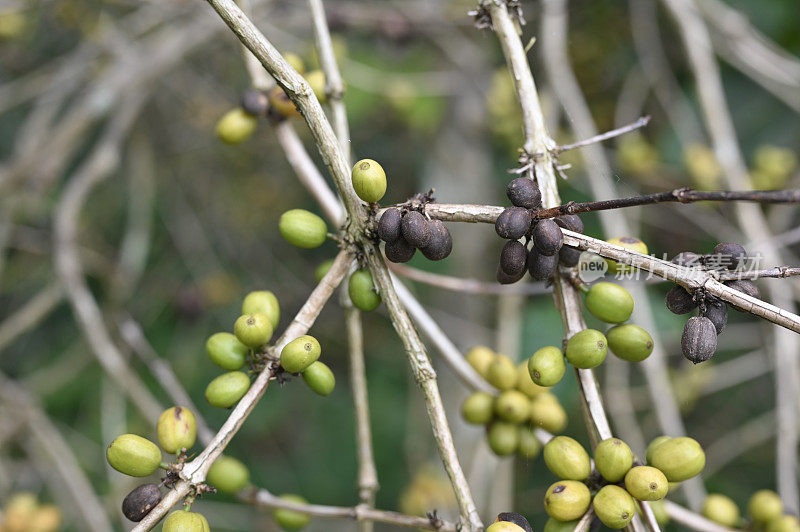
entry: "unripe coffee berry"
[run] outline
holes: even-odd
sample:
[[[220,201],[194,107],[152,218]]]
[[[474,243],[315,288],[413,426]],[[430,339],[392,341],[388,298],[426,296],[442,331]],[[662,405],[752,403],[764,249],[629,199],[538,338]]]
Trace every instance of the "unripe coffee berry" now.
[[[654,467],[648,466],[638,466],[630,469],[625,476],[625,487],[632,496],[641,501],[650,501],[659,500],[665,497],[669,489],[669,483],[666,477],[662,471]]]
[[[401,233],[403,237],[408,243],[417,248],[425,247],[430,243],[431,237],[431,229],[428,221],[423,214],[417,211],[410,211],[404,215],[401,221]]]
[[[326,78],[324,73],[322,70],[316,69],[308,72],[305,76],[306,80],[309,84],[318,100],[322,104],[327,103],[326,84]]]
[[[464,420],[471,424],[482,425],[486,425],[492,420],[494,413],[494,405],[495,399],[491,394],[484,392],[475,392],[465,399],[461,406],[461,413]]]
[[[234,333],[239,341],[243,344],[249,347],[254,348],[267,344],[271,338],[273,333],[273,327],[268,318],[262,314],[246,314],[239,317],[234,324]]]
[[[506,521],[496,521],[486,528],[484,532],[525,532],[525,529],[514,523]]]
[[[316,361],[303,371],[302,376],[304,381],[309,387],[313,391],[319,395],[326,396],[330,394],[335,387],[335,376],[328,366],[322,362]]]
[[[564,376],[566,369],[563,352],[558,348],[553,346],[546,346],[536,351],[528,361],[527,366],[530,377],[533,382],[539,386],[548,387],[557,384]]]
[[[544,527],[543,532],[573,532],[581,519],[577,519],[568,521],[560,521],[551,517],[546,522]]]
[[[697,441],[688,437],[677,437],[668,440],[658,445],[651,453],[651,459],[648,463],[654,467],[661,470],[670,482],[681,482],[699,474],[705,466],[705,453]]]
[[[633,251],[646,255],[648,254],[648,246],[641,240],[634,237],[626,237],[607,239],[608,243],[614,244]],[[611,259],[605,259],[609,266],[609,273],[616,273],[632,271],[633,267],[621,264]]]
[[[521,426],[519,429],[519,442],[517,450],[517,453],[521,458],[532,459],[538,456],[541,451],[542,447],[533,429],[527,426]]]
[[[600,442],[594,450],[595,467],[605,480],[612,483],[616,483],[622,480],[631,468],[633,464],[633,454],[629,446],[621,440],[616,438],[610,438]]]
[[[351,175],[353,187],[357,195],[364,201],[368,203],[373,203],[379,201],[385,194],[387,187],[387,179],[384,171],[380,164],[373,160],[369,159],[362,159],[354,164]]]
[[[281,87],[275,86],[269,93],[269,98],[270,108],[278,117],[287,118],[301,117],[301,113],[292,100],[288,96]]]
[[[208,402],[213,406],[220,408],[229,408],[236,404],[249,390],[251,383],[249,376],[245,373],[240,371],[232,371],[219,376],[211,381],[207,387],[205,392],[205,396]]]
[[[767,526],[766,532],[800,532],[800,521],[797,516],[793,515],[787,514],[770,521]]]
[[[377,230],[379,238],[385,242],[392,242],[398,239],[401,234],[401,226],[402,214],[399,208],[392,207],[385,210],[378,221]]]
[[[748,503],[748,513],[756,523],[764,524],[780,517],[783,512],[783,504],[779,495],[773,491],[764,489],[758,491],[752,495]]]
[[[617,357],[630,362],[640,362],[646,359],[652,353],[654,345],[652,337],[645,329],[633,324],[621,324],[613,327],[606,332],[608,346]]]
[[[587,486],[581,482],[570,480],[562,480],[551,485],[547,491],[544,500],[544,507],[549,516],[560,521],[569,521],[578,519],[584,515],[589,508],[591,501],[591,495]]]
[[[514,206],[530,209],[537,209],[541,207],[542,203],[542,198],[540,190],[536,182],[526,177],[520,177],[512,180],[507,186],[506,193],[508,198]]]
[[[566,412],[556,398],[549,392],[538,394],[531,402],[531,422],[533,426],[541,428],[551,433],[555,434],[563,431],[566,426],[568,421]]]
[[[169,514],[164,521],[162,532],[210,532],[210,528],[208,523],[204,516],[198,513],[182,510],[178,510]]]
[[[652,462],[652,455],[654,451],[658,446],[667,441],[671,439],[669,436],[662,435],[655,438],[651,441],[646,450],[646,460],[648,464]]]
[[[527,261],[528,251],[524,244],[515,240],[511,240],[506,243],[502,250],[500,258],[500,266],[504,273],[512,277],[524,273],[527,265]]]
[[[106,453],[108,463],[115,469],[124,474],[135,477],[142,477],[149,476],[157,470],[161,462],[161,451],[157,445],[149,440],[134,434],[125,434],[117,437],[108,447]]]
[[[497,354],[490,363],[487,370],[487,381],[500,390],[510,390],[516,386],[518,377],[516,365],[507,355]]]
[[[226,113],[218,122],[216,126],[216,134],[224,143],[233,145],[238,144],[250,138],[256,129],[257,125],[257,118],[248,114],[241,108],[236,108]]]
[[[602,321],[609,323],[621,323],[628,320],[632,313],[634,306],[634,300],[630,293],[623,287],[617,284],[608,282],[599,282],[591,286],[586,295],[585,304],[588,311]]]
[[[183,449],[190,449],[194,444],[196,440],[196,422],[194,414],[184,407],[178,406],[174,406],[164,411],[159,418],[156,427],[159,444],[164,451],[170,454],[177,454]]]
[[[439,220],[430,220],[428,223],[431,233],[431,239],[427,246],[419,248],[423,255],[430,260],[436,261],[445,259],[449,256],[452,250],[453,242],[451,234],[443,222]]]
[[[269,106],[269,97],[265,92],[251,87],[243,92],[240,101],[241,108],[248,114],[255,117],[262,117],[266,116]]]
[[[278,508],[273,511],[273,517],[278,525],[284,530],[292,532],[300,530],[308,525],[311,521],[311,515],[294,510],[282,509]],[[284,494],[279,497],[288,502],[299,504],[308,504],[307,500],[301,496],[293,494]]]
[[[586,329],[575,334],[568,340],[565,355],[568,361],[574,366],[581,369],[589,369],[599,366],[605,359],[607,351],[607,341],[604,335],[599,331],[592,329]]]
[[[528,271],[530,275],[534,280],[543,281],[548,280],[552,278],[557,268],[559,257],[558,255],[549,256],[541,254],[534,245],[529,252],[528,259]]]
[[[550,256],[557,255],[563,244],[563,235],[560,228],[556,222],[551,219],[543,219],[536,224],[533,230],[533,238],[534,246],[541,255]]]
[[[297,338],[288,343],[282,350],[280,356],[280,363],[284,370],[290,373],[301,373],[312,364],[317,361],[321,354],[321,347],[318,341],[312,336],[308,335],[304,335]]]
[[[690,318],[685,325],[681,341],[681,345],[683,356],[695,364],[709,360],[715,352],[717,347],[717,334],[716,329],[712,321],[704,316]]]
[[[489,366],[495,357],[495,352],[488,347],[480,345],[471,347],[466,353],[465,356],[466,361],[483,377],[487,379]]]
[[[533,532],[530,524],[525,517],[517,513],[513,512],[503,512],[498,514],[495,520],[495,523],[507,523],[515,525],[521,529],[525,532]]]
[[[405,263],[411,260],[416,252],[416,248],[410,244],[401,236],[391,242],[387,242],[385,245],[385,255],[388,260],[394,263]]]
[[[487,428],[487,441],[491,450],[498,456],[508,456],[515,453],[519,444],[519,428],[517,424],[501,421],[495,421]]]
[[[356,308],[363,311],[371,311],[378,307],[382,300],[381,296],[377,293],[371,274],[368,270],[357,270],[350,276],[349,281],[348,291],[351,301]]]
[[[588,454],[580,443],[573,439],[566,436],[556,436],[547,442],[544,447],[543,454],[546,465],[551,472],[559,478],[567,480],[583,480],[587,478],[591,472],[591,460]]]
[[[612,529],[622,529],[632,520],[636,512],[636,505],[630,494],[625,490],[615,485],[606,485],[598,491],[593,500],[593,506],[595,513],[603,524]]]
[[[698,306],[692,295],[686,289],[679,285],[674,285],[667,293],[665,297],[666,306],[672,313],[680,315],[688,313]]]
[[[553,219],[558,226],[564,229],[579,233],[584,233],[584,225],[582,221],[578,215],[572,214],[568,214],[559,216]]]
[[[250,475],[248,469],[242,462],[235,458],[223,455],[216,459],[209,469],[207,476],[207,482],[222,493],[231,494],[235,494],[244,488],[249,484]]]
[[[328,259],[319,264],[315,269],[314,273],[314,277],[316,282],[320,282],[328,272],[335,261],[332,259]]]
[[[161,490],[157,484],[145,484],[139,486],[131,491],[124,499],[122,503],[122,511],[126,518],[133,522],[139,522],[161,501],[162,497]]]
[[[278,327],[280,316],[280,305],[277,298],[273,292],[266,290],[249,292],[242,302],[241,314],[262,314],[268,318],[274,329]]]
[[[495,225],[495,229],[498,235],[502,238],[510,240],[516,240],[526,235],[530,229],[532,219],[530,213],[527,209],[520,207],[509,207],[502,212],[497,219]]]
[[[249,353],[250,349],[239,341],[234,334],[223,332],[218,332],[209,337],[206,343],[206,350],[209,357],[213,363],[222,368],[228,370],[237,370],[244,366],[247,356]]]
[[[533,398],[544,392],[546,392],[549,388],[534,383],[529,372],[528,361],[523,361],[517,365],[517,381],[516,388],[530,398]]]
[[[741,517],[739,508],[731,498],[721,494],[709,494],[704,502],[701,514],[710,520],[730,528],[736,528],[739,526]]]
[[[530,402],[526,395],[517,390],[511,389],[501,393],[494,403],[494,409],[499,419],[513,423],[518,424],[522,423],[528,419],[530,415]]]
[[[279,230],[284,239],[292,245],[305,249],[310,249],[318,247],[324,243],[327,237],[328,228],[325,222],[322,218],[311,212],[303,209],[293,209],[283,213],[280,218],[279,223]]]

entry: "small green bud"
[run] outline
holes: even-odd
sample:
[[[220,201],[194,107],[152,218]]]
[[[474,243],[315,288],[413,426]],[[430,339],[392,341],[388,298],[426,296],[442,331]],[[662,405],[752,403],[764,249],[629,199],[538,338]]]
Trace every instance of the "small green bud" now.
[[[562,379],[566,369],[563,352],[558,348],[553,346],[548,346],[538,350],[532,355],[527,364],[528,369],[531,380],[539,386],[548,387],[555,385]]]
[[[698,475],[704,468],[706,459],[703,449],[697,441],[688,437],[678,437],[666,441],[657,446],[651,453],[652,459],[649,464],[661,470],[670,482],[680,482]]]
[[[556,436],[545,444],[543,454],[546,465],[551,472],[559,478],[567,480],[583,480],[587,478],[591,472],[591,461],[588,454],[580,443],[570,437],[564,436]]]
[[[630,293],[623,287],[614,283],[606,282],[598,282],[591,287],[586,295],[585,304],[588,311],[602,321],[609,323],[621,323],[629,319],[634,307],[634,300]]]
[[[702,510],[702,515],[711,520],[724,526],[731,528],[738,528],[741,516],[739,508],[731,498],[721,494],[709,494],[704,502]]]
[[[633,465],[633,454],[629,446],[621,440],[616,438],[610,438],[600,442],[595,449],[594,454],[595,466],[599,473],[608,481],[612,483],[616,483],[622,480]]]
[[[362,200],[368,203],[373,203],[379,201],[385,194],[387,187],[387,179],[384,171],[380,164],[373,160],[369,159],[362,159],[355,164],[352,170],[352,183],[356,193]]]
[[[544,500],[544,507],[549,516],[560,521],[570,521],[578,519],[584,515],[589,508],[591,501],[591,495],[587,486],[581,482],[572,480],[562,480],[551,485],[547,491]]]
[[[614,326],[606,332],[608,346],[617,357],[630,362],[640,362],[646,359],[652,352],[654,344],[651,336],[645,329],[633,324],[624,324]]]
[[[250,138],[256,129],[258,121],[256,117],[251,116],[242,109],[238,107],[227,112],[218,122],[216,126],[216,134],[224,143],[233,145],[238,144]]]
[[[205,517],[199,513],[182,510],[178,510],[169,514],[164,521],[162,532],[210,532],[210,527]]]
[[[515,424],[501,421],[497,421],[488,426],[487,437],[488,443],[492,451],[499,456],[508,456],[516,452],[519,444],[519,427]]]
[[[246,373],[239,371],[232,371],[219,376],[210,382],[205,391],[205,396],[208,402],[213,406],[221,408],[229,408],[236,404],[248,391],[251,384],[250,379]]]
[[[297,338],[288,343],[282,350],[280,356],[280,363],[284,370],[290,373],[301,373],[312,364],[318,360],[321,354],[321,347],[318,341],[313,337],[309,335],[305,335]]]
[[[335,386],[335,378],[333,373],[327,365],[319,361],[316,361],[303,371],[302,375],[303,379],[310,389],[319,395],[326,396],[332,392]]]
[[[607,351],[607,341],[604,335],[599,331],[592,329],[585,329],[575,334],[568,340],[566,350],[566,358],[573,366],[583,369],[589,369],[599,366],[605,359]]]
[[[142,477],[149,476],[157,470],[161,462],[161,451],[156,444],[145,438],[132,434],[123,434],[115,439],[108,447],[106,453],[108,463],[115,469],[124,474],[135,477]]]
[[[366,269],[356,271],[350,276],[348,290],[350,298],[354,306],[360,310],[368,312],[373,310],[379,306],[382,300],[381,296],[376,290],[371,273]]]
[[[646,453],[646,460],[649,465],[652,461],[652,454],[655,449],[660,445],[665,442],[671,439],[669,436],[662,435],[655,438],[651,441],[647,448]]]
[[[235,494],[244,488],[249,484],[250,475],[248,469],[242,462],[235,458],[223,455],[216,459],[209,469],[207,476],[207,482],[217,489],[220,493]]]
[[[630,494],[625,490],[615,485],[606,485],[598,491],[594,498],[593,505],[595,513],[602,523],[608,527],[614,529],[620,529],[625,527],[633,518],[636,512],[636,504]]]
[[[772,520],[767,525],[766,532],[800,532],[800,521],[797,516],[787,514]]]
[[[497,354],[489,365],[487,371],[487,381],[500,390],[509,390],[513,388],[517,385],[518,376],[517,367],[510,357],[501,354]]]
[[[322,218],[311,212],[303,209],[293,209],[283,213],[279,220],[279,230],[284,239],[291,244],[297,247],[305,249],[312,249],[321,246],[326,240],[328,231],[326,223]]]
[[[566,412],[558,401],[555,396],[548,392],[537,395],[531,402],[531,422],[533,426],[541,428],[551,433],[556,434],[564,430],[568,421]]]
[[[519,429],[519,442],[517,450],[517,454],[523,458],[530,459],[536,458],[542,450],[542,446],[533,428],[526,426],[521,426]]]
[[[494,412],[494,403],[495,399],[491,394],[484,392],[475,392],[465,399],[461,407],[462,417],[469,423],[479,425],[486,425],[492,420]]]
[[[543,532],[573,532],[575,529],[580,519],[577,519],[569,521],[560,521],[551,517],[546,521]]]
[[[669,484],[667,478],[662,471],[654,467],[648,466],[638,466],[630,469],[625,476],[625,487],[632,496],[641,501],[653,501],[662,499],[667,495],[669,488]]]
[[[329,259],[324,261],[318,265],[314,272],[314,277],[316,282],[320,282],[325,275],[327,274],[334,262],[334,259]]]
[[[467,361],[482,377],[486,378],[488,374],[488,367],[495,357],[495,352],[488,347],[480,345],[471,347],[466,353],[465,357]]]
[[[517,381],[516,388],[530,398],[534,398],[543,393],[548,391],[549,387],[541,386],[532,381],[528,366],[528,361],[521,361],[517,367]]]
[[[277,298],[273,292],[266,290],[249,292],[243,300],[241,314],[262,314],[268,318],[273,328],[276,329],[279,323],[280,317],[280,306]]]
[[[513,423],[518,424],[522,423],[528,419],[530,415],[530,402],[526,395],[517,390],[512,389],[502,392],[494,403],[495,412],[500,419]]]
[[[246,314],[238,317],[234,324],[234,333],[238,340],[243,344],[249,347],[254,348],[267,344],[271,338],[273,333],[273,328],[268,318],[262,314]]]
[[[283,509],[275,509],[273,512],[273,517],[281,529],[292,532],[300,530],[308,525],[311,521],[311,515],[293,510]],[[279,497],[286,501],[301,504],[308,504],[307,500],[299,495],[289,494],[284,494]]]
[[[196,440],[196,422],[195,417],[192,412],[184,407],[178,406],[174,406],[164,411],[160,416],[157,423],[157,433],[159,444],[164,451],[170,454],[178,454],[183,448],[189,449],[193,446]]]
[[[752,495],[748,503],[748,513],[755,522],[763,524],[778,518],[783,514],[783,504],[781,499],[778,494],[771,490],[765,490],[758,491]]]
[[[249,353],[249,348],[238,340],[234,334],[223,332],[218,332],[209,337],[206,343],[206,350],[209,357],[213,363],[222,368],[228,370],[237,370],[244,366],[247,356]]]

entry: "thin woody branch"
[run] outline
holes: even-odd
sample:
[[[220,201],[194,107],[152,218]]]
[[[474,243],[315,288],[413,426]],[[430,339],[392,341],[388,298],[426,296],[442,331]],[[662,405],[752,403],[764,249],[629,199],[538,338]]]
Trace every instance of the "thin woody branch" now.
[[[608,140],[636,130],[646,126],[650,120],[650,116],[643,116],[634,122],[626,125],[574,143],[563,145],[559,145],[551,151],[556,155],[567,151],[583,147]]]

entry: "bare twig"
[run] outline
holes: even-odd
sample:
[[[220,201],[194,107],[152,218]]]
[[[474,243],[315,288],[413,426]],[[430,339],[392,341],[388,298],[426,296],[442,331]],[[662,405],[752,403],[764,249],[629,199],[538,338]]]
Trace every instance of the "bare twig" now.
[[[663,499],[663,503],[666,510],[671,519],[680,524],[688,527],[698,532],[733,532],[733,529],[728,528],[721,525],[683,507],[667,499]]]
[[[37,325],[54,310],[64,297],[64,292],[60,282],[54,281],[44,287],[21,307],[8,316],[0,325],[0,352],[19,336]]]
[[[446,290],[477,295],[505,295],[514,294],[531,296],[548,294],[552,292],[550,288],[537,284],[528,283],[520,285],[500,285],[496,282],[487,282],[474,279],[457,277],[429,272],[402,264],[393,263],[389,265],[389,269],[395,273],[411,280]]]
[[[650,116],[642,116],[634,122],[615,129],[591,137],[574,143],[556,146],[553,151],[555,155],[574,149],[583,147],[617,137],[644,127],[650,122]]]

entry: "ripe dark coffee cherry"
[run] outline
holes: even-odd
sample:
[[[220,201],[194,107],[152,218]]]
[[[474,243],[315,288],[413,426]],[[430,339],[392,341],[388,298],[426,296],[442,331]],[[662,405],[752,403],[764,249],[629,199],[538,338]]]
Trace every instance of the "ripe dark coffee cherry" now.
[[[577,215],[571,214],[559,216],[553,219],[558,226],[571,231],[579,233],[583,233],[584,229],[584,225],[581,219]]]
[[[132,490],[124,499],[122,503],[122,512],[128,520],[135,522],[139,522],[162,500],[162,495],[158,484],[143,484]]]
[[[544,219],[537,223],[533,231],[534,245],[541,255],[552,256],[557,254],[563,245],[563,235],[560,228],[556,222],[550,219]]]
[[[241,108],[248,114],[252,116],[259,117],[266,116],[269,106],[269,98],[267,94],[257,89],[252,88],[244,91],[241,97],[240,104]]]
[[[747,295],[756,298],[760,298],[760,293],[758,288],[751,280],[734,280],[725,282],[724,284]],[[742,309],[732,305],[733,309],[741,312],[746,312]]]
[[[426,246],[419,249],[425,257],[434,261],[442,260],[448,257],[452,250],[453,241],[450,232],[441,220],[430,220],[428,224],[431,234],[430,243]]]
[[[496,221],[495,225],[495,229],[498,235],[505,239],[516,240],[527,234],[530,229],[532,218],[530,213],[527,209],[520,207],[509,207],[502,212]]]
[[[528,250],[523,243],[513,240],[506,243],[501,253],[500,260],[500,268],[509,276],[523,275],[527,265]]]
[[[507,186],[506,193],[509,199],[514,206],[521,207],[528,209],[536,209],[542,206],[542,197],[538,186],[535,181],[525,177],[520,177],[511,181]]]
[[[401,233],[408,243],[417,248],[421,248],[425,247],[430,243],[431,237],[431,231],[428,220],[420,212],[414,211],[410,211],[402,218],[401,225]]]
[[[671,262],[680,266],[691,267],[696,267],[701,265],[701,258],[702,256],[696,253],[688,251],[680,253],[671,259]]]
[[[665,300],[667,308],[672,312],[679,315],[691,312],[697,305],[692,295],[686,289],[679,285],[675,285],[670,289],[666,295]]]
[[[735,270],[743,264],[747,257],[746,251],[743,246],[737,243],[723,242],[716,245],[713,251],[719,266],[725,267],[730,270]]]
[[[557,268],[558,262],[558,256],[556,255],[551,256],[543,255],[534,247],[532,247],[528,256],[528,271],[533,279],[542,281],[552,278]]]
[[[394,240],[385,244],[385,253],[388,260],[395,263],[404,263],[409,261],[414,255],[416,251],[416,248],[410,244],[401,236]]]
[[[696,364],[702,362],[709,360],[713,355],[717,347],[717,331],[712,321],[705,317],[691,317],[685,325],[681,341],[682,352],[685,358]]]
[[[568,246],[563,246],[559,251],[558,259],[559,263],[567,267],[574,267],[579,263],[580,259],[581,252],[579,249]]]
[[[379,238],[385,242],[392,242],[398,239],[401,234],[401,226],[402,214],[399,209],[393,207],[384,211],[378,223],[377,231]]]
[[[498,264],[496,275],[496,279],[498,283],[503,284],[512,284],[517,282],[523,277],[525,272],[524,270],[520,273],[516,275],[510,275],[504,272],[501,266]]]
[[[727,306],[723,301],[715,297],[707,296],[705,299],[705,308],[700,315],[706,317],[714,324],[717,334],[720,334],[723,330],[727,322],[728,317]]]

